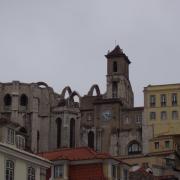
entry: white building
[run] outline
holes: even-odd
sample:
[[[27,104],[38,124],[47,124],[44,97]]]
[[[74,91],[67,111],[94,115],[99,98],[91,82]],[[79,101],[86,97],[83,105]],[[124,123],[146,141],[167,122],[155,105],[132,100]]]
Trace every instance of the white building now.
[[[33,154],[27,152],[23,150],[19,149],[14,146],[0,142],[0,180],[45,180],[46,178],[46,170],[51,167],[51,162],[45,159]]]

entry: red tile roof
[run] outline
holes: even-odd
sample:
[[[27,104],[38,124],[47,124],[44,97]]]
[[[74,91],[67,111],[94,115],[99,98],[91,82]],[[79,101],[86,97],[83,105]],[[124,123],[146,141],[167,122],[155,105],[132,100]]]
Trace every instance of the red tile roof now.
[[[113,157],[107,153],[98,153],[95,151],[87,147],[81,147],[77,148],[73,148],[75,149],[70,148],[60,149],[55,151],[47,152],[43,152],[38,154],[38,155],[53,161],[58,160],[68,160],[72,161],[83,160],[87,160],[104,159],[113,159],[119,162],[120,163],[125,163]]]

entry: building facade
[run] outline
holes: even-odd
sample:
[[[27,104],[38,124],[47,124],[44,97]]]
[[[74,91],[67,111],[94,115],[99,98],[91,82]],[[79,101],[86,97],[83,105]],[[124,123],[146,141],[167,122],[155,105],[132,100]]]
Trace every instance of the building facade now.
[[[81,143],[88,146],[93,148],[98,151],[109,152],[114,156],[132,154],[130,153],[138,154],[142,152],[142,126],[143,108],[134,108],[134,97],[132,89],[129,78],[129,66],[130,62],[127,56],[122,51],[119,46],[116,46],[114,50],[110,52],[106,55],[107,61],[107,89],[105,94],[101,94],[98,85],[93,85],[90,89],[87,95],[83,96],[81,99],[80,112],[81,110]],[[96,96],[93,96],[93,91],[96,91]]]
[[[32,180],[36,180],[34,179],[41,180],[46,180],[46,170],[50,168],[52,164],[51,162],[45,159],[27,152],[19,149],[13,146],[5,144],[6,143],[0,143],[0,179],[3,180],[26,180],[24,179]]]
[[[144,140],[143,142],[144,146],[144,152],[146,153],[150,150],[148,149],[149,145],[149,140],[155,137],[163,135],[173,135],[180,134],[180,116],[179,118],[180,110],[180,84],[168,84],[166,85],[150,85],[144,88],[144,120],[145,118],[144,125],[144,130],[143,134]]]

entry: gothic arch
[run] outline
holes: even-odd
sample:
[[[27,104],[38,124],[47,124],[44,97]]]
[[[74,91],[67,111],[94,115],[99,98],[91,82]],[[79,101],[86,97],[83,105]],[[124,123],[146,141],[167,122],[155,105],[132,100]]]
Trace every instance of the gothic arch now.
[[[68,86],[67,86],[62,90],[61,97],[63,99],[65,98],[66,90],[68,92],[69,96],[72,94],[72,91],[70,87]]]
[[[36,85],[37,83],[38,87],[43,86],[47,88],[48,88],[48,85],[44,82],[37,82]]]
[[[10,94],[6,94],[4,97],[4,105],[7,106],[11,106],[12,102],[12,98]]]
[[[98,85],[97,84],[93,84],[95,85],[92,85],[88,93],[88,96],[93,96],[94,89],[96,92],[97,96],[100,96],[100,90]]]
[[[74,101],[74,97],[77,96],[79,99],[80,101],[81,97],[78,92],[74,91],[73,91],[70,96],[70,100]]]
[[[22,94],[20,98],[20,105],[23,106],[27,106],[28,104],[28,98],[26,94]]]

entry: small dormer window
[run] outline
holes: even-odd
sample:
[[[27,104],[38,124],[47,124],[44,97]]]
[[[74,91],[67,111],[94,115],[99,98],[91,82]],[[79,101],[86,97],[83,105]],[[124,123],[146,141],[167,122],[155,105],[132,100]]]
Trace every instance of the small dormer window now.
[[[21,135],[16,135],[16,144],[17,148],[21,149],[25,149],[25,138]]]
[[[115,60],[113,63],[113,72],[117,72],[117,62]]]
[[[7,143],[10,144],[15,144],[15,133],[14,129],[8,128],[7,131]]]

